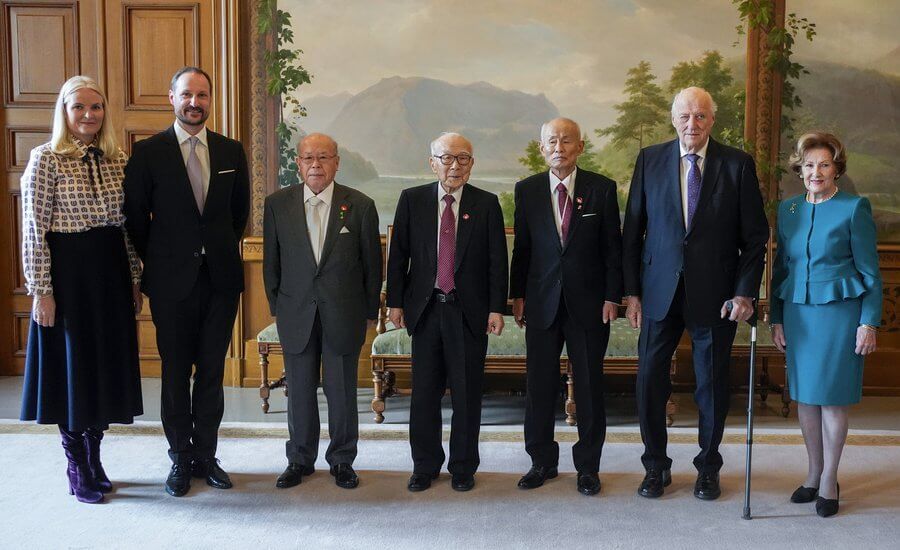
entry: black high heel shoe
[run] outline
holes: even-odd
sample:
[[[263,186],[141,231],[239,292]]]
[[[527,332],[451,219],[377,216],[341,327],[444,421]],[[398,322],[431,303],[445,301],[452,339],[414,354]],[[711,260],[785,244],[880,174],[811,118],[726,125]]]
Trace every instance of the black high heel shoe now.
[[[837,492],[837,499],[826,499],[821,497],[817,497],[815,506],[817,514],[821,517],[829,517],[838,513],[839,509],[839,503],[840,487],[838,483],[836,486]]]
[[[806,487],[802,485],[794,491],[790,498],[791,503],[806,503],[813,502],[818,497],[818,488]]]

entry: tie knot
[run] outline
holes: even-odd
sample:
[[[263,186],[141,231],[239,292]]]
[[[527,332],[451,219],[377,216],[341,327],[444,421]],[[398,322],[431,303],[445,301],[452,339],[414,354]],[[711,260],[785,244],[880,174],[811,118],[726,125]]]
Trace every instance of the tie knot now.
[[[563,183],[559,183],[556,188],[557,192],[561,194],[566,194],[567,196],[567,188]]]
[[[192,150],[194,150],[196,146],[200,139],[196,136],[190,136],[189,139],[190,145]]]
[[[450,194],[445,194],[443,198],[444,202],[449,206],[453,203],[455,202],[455,198]]]
[[[316,196],[313,196],[308,199],[308,201],[312,207],[317,207],[324,202],[323,200]]]
[[[690,153],[685,155],[685,157],[692,165],[697,163],[695,162],[700,158],[698,154]]]

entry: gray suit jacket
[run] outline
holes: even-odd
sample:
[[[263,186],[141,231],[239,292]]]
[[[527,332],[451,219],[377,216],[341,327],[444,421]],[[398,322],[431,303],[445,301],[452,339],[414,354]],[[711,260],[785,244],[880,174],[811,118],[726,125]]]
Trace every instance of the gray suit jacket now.
[[[366,319],[377,319],[382,283],[382,255],[377,213],[373,200],[362,193],[334,182],[334,191],[320,263],[316,265],[308,235],[303,200],[304,185],[297,185],[279,190],[266,198],[264,217],[264,249],[263,276],[270,311],[275,317],[281,345],[286,353],[301,353],[306,347],[318,311],[325,339],[336,354],[358,353],[365,339]]]

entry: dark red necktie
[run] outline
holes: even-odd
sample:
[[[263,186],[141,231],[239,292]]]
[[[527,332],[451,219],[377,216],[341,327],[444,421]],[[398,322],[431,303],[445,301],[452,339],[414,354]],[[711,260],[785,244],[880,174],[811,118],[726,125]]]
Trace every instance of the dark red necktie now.
[[[572,209],[567,192],[567,188],[563,183],[559,183],[556,188],[558,195],[558,208],[561,221],[561,240],[563,244],[566,242],[572,214]]]
[[[454,275],[456,230],[455,223],[455,217],[452,209],[452,205],[455,200],[452,195],[448,194],[442,198],[446,204],[441,217],[440,228],[440,234],[438,256],[437,279],[437,286],[445,295],[455,289]]]

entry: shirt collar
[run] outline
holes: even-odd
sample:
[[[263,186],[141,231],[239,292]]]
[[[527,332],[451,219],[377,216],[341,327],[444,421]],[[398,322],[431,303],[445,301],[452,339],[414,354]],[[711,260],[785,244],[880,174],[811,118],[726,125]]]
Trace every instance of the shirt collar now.
[[[708,137],[706,142],[702,148],[696,153],[701,160],[705,160],[709,143],[710,138]],[[685,155],[689,152],[684,148],[679,139],[680,158],[684,159]]]
[[[174,124],[174,128],[178,144],[183,145],[191,136],[181,125],[177,120]],[[208,148],[207,139],[207,130],[205,126],[195,135],[199,139],[199,143]]]
[[[304,195],[303,199],[305,204],[311,197],[316,196],[328,206],[330,207],[334,191],[334,182],[332,181],[326,186],[324,190],[317,195],[306,185],[304,183]]]
[[[551,193],[555,192],[559,183],[563,183],[567,190],[567,194],[571,195],[573,191],[577,172],[578,171],[577,167],[569,175],[561,180],[551,171],[549,171]]]
[[[453,196],[455,202],[458,204],[461,199],[461,197],[463,190],[467,184],[462,185],[451,193],[447,193],[438,181],[438,198],[439,202],[442,201],[445,196],[449,194],[449,195]]]

